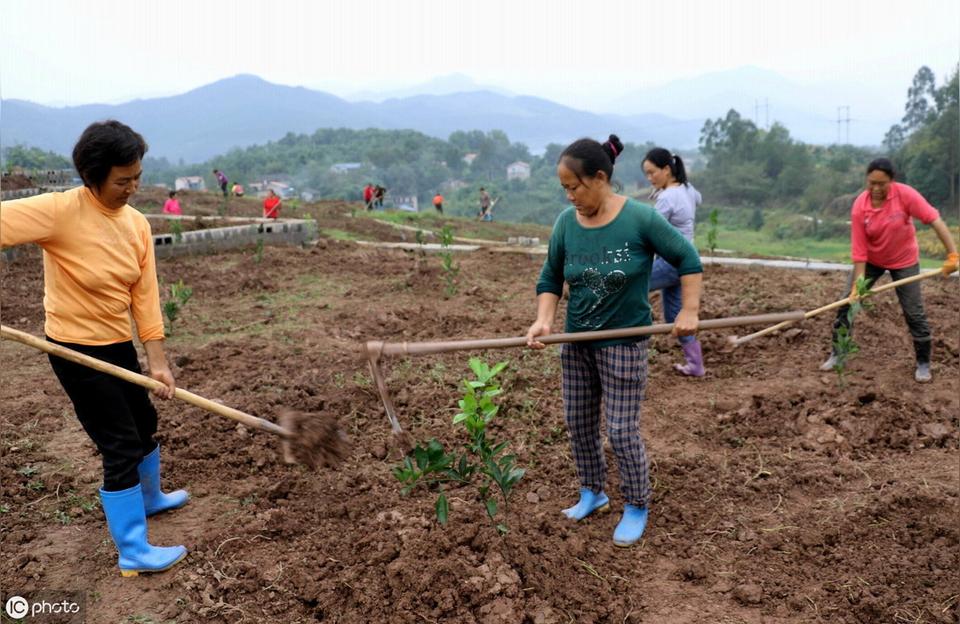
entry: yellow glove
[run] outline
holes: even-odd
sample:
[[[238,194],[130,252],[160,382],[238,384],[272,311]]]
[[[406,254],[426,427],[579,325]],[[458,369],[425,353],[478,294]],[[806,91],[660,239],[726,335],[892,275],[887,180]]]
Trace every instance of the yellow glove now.
[[[958,270],[960,263],[960,254],[953,252],[948,254],[947,258],[942,266],[941,270],[944,276],[948,276],[953,272]]]

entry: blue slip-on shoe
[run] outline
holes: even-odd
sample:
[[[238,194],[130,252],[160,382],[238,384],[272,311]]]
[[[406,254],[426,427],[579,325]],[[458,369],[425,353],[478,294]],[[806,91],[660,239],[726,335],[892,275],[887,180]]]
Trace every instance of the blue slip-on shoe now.
[[[184,490],[178,490],[168,493],[163,493],[160,488],[160,449],[159,444],[151,453],[144,457],[138,468],[142,490],[146,516],[151,516],[161,512],[182,507],[189,501],[189,493]]]
[[[109,491],[100,490],[100,496],[109,531],[119,553],[118,563],[122,576],[127,577],[137,576],[143,572],[160,572],[168,569],[184,558],[187,553],[185,546],[159,547],[149,544],[147,540],[147,524],[141,487],[139,484],[131,488],[119,491]]]
[[[628,547],[639,541],[643,534],[647,523],[648,511],[646,507],[641,508],[633,505],[627,504],[624,508],[624,513],[614,532],[613,539],[615,545],[621,547]]]
[[[596,493],[588,488],[580,488],[580,500],[576,505],[570,508],[561,511],[567,517],[576,521],[580,521],[596,511],[604,512],[609,510],[609,500],[606,494],[602,492]]]

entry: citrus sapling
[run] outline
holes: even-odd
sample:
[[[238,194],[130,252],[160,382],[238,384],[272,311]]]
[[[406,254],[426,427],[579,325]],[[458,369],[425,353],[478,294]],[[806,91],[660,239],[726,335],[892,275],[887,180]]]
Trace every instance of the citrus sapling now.
[[[719,214],[718,209],[714,208],[709,214],[709,220],[710,226],[707,233],[707,243],[710,250],[711,256],[715,255],[715,251],[717,244]]]
[[[453,262],[453,255],[449,248],[454,239],[454,233],[452,229],[449,225],[444,225],[440,233],[440,237],[441,247],[446,250],[440,253],[441,261],[441,266],[443,270],[443,277],[445,284],[445,293],[447,297],[454,295],[457,291],[456,281],[455,281],[460,269],[459,265]]]
[[[408,494],[421,484],[440,489],[434,508],[439,523],[446,525],[449,514],[449,503],[444,488],[446,483],[471,484],[475,486],[489,518],[500,535],[509,531],[505,522],[498,522],[497,514],[502,507],[506,514],[512,493],[526,471],[516,465],[516,455],[505,453],[509,442],[492,439],[488,428],[500,409],[493,400],[503,392],[495,379],[506,367],[506,361],[491,366],[477,358],[471,358],[469,364],[475,379],[463,379],[464,394],[458,402],[460,411],[453,417],[453,423],[463,425],[468,441],[463,445],[464,453],[447,453],[441,443],[434,438],[422,445],[418,444],[399,466],[394,468],[393,474],[403,485],[402,494]]]
[[[871,295],[870,282],[863,276],[859,276],[854,284],[857,295],[856,300],[850,303],[846,314],[847,318],[847,326],[842,326],[838,329],[833,345],[833,352],[835,356],[834,370],[838,376],[838,382],[841,386],[845,386],[845,379],[847,372],[847,361],[860,350],[853,338],[852,333],[852,327],[854,319],[861,311],[871,309],[874,305],[866,299]]]
[[[173,219],[170,224],[170,228],[173,235],[175,243],[179,243],[182,241],[183,233],[183,225],[181,219]]]
[[[184,284],[182,279],[175,283],[170,285],[170,296],[163,305],[163,311],[168,320],[171,336],[173,333],[173,328],[175,321],[179,318],[180,312],[192,296],[192,289]]]

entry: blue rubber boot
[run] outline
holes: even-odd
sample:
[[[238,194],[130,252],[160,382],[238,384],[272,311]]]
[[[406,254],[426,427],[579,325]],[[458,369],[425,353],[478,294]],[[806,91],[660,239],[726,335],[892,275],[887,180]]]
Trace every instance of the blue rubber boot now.
[[[123,577],[137,576],[142,572],[160,572],[168,569],[184,558],[188,552],[184,546],[162,547],[153,546],[147,542],[147,525],[141,487],[139,484],[126,490],[111,492],[100,490],[100,497],[110,533],[119,553],[119,566]]]
[[[160,449],[158,445],[149,455],[145,456],[138,468],[142,490],[146,516],[148,517],[161,512],[182,507],[189,501],[189,494],[184,490],[177,490],[168,494],[161,491],[160,486]]]
[[[607,496],[604,492],[596,493],[588,488],[580,488],[580,500],[576,505],[570,508],[561,511],[567,517],[576,521],[580,521],[596,511],[603,512],[609,510],[609,501]]]
[[[624,508],[624,513],[614,532],[613,539],[615,545],[621,547],[627,547],[632,545],[639,541],[643,534],[647,523],[648,511],[646,507],[641,508],[633,505],[627,504]]]

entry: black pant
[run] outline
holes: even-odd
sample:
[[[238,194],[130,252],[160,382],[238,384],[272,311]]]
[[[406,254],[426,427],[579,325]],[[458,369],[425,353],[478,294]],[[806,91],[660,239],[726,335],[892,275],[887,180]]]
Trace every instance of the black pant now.
[[[146,389],[93,369],[51,355],[49,359],[56,375],[73,404],[79,421],[102,455],[104,475],[104,491],[117,491],[127,489],[139,483],[138,467],[144,457],[158,446],[153,437],[157,429],[157,414]],[[131,341],[103,346],[93,346],[59,342],[48,337],[50,341],[137,373],[141,372],[135,348]]]
[[[923,305],[920,282],[913,282],[906,285],[898,287],[895,290],[911,335],[918,350],[918,360],[921,359],[921,350],[925,350],[927,362],[929,358],[929,344],[931,340],[931,332],[925,313]],[[847,317],[848,306],[844,306],[838,309],[833,330],[833,341],[836,342],[838,330],[842,327],[847,327],[852,333],[852,328]],[[870,286],[885,273],[888,269],[867,263],[865,269],[865,278]],[[889,269],[893,281],[919,274],[919,264],[899,269]],[[849,294],[853,284],[851,272],[847,290],[844,295]]]

